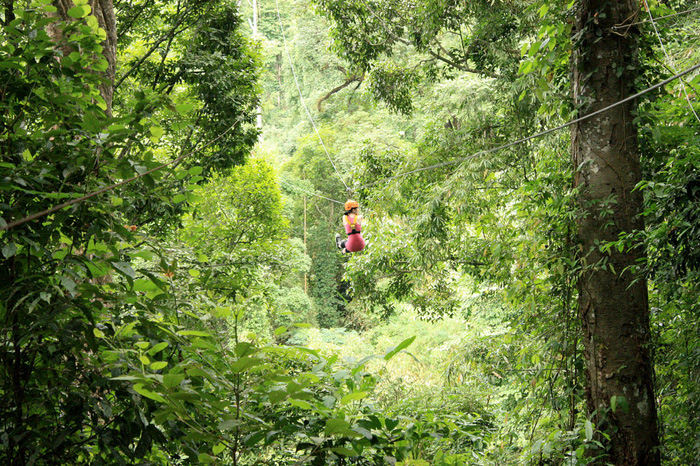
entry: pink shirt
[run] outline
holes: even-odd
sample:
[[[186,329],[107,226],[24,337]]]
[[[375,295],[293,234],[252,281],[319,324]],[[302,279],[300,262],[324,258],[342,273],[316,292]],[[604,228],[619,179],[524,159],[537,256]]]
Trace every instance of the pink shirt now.
[[[358,252],[365,248],[365,241],[362,237],[361,233],[361,220],[356,214],[351,214],[343,216],[343,222],[345,230],[348,235],[348,239],[346,243],[345,248],[350,252]],[[359,233],[352,234],[353,226],[355,231]]]

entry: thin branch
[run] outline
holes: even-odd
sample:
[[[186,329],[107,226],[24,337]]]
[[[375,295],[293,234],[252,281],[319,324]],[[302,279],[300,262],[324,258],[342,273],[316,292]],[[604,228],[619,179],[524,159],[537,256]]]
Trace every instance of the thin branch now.
[[[441,54],[430,49],[427,49],[427,53],[439,60],[459,70],[466,72],[483,75],[493,78],[499,78],[498,74],[485,70],[479,70],[467,67],[450,58],[440,55]],[[363,1],[363,2],[372,15],[382,24],[384,31],[388,33],[394,40],[405,45],[413,45],[411,42],[399,36],[391,30],[391,29],[386,23],[368,4]],[[437,40],[435,42],[442,51],[448,55],[450,55]],[[408,21],[406,18],[404,21]]]
[[[322,111],[322,105],[324,101],[328,99],[333,95],[337,93],[350,85],[355,82],[358,82],[358,85],[363,82],[365,77],[364,73],[360,76],[354,75],[346,79],[344,83],[336,87],[320,98],[317,102],[317,109],[320,114]]]
[[[127,77],[128,77],[142,65],[157,49],[162,43],[181,32],[187,29],[187,26],[183,29],[177,30],[185,20],[192,8],[188,8],[176,21],[172,29],[158,39],[144,55],[114,84],[114,89],[117,89]]]

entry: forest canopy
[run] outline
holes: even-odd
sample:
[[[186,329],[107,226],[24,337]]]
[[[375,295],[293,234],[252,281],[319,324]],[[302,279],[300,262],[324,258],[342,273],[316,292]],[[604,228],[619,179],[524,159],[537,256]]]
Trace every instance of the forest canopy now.
[[[509,1],[351,0],[21,0],[0,3],[0,463],[11,465],[86,464],[376,465],[570,464],[683,465],[700,463],[700,229],[700,8],[696,2]],[[335,246],[349,197],[359,203],[359,232],[367,246],[360,252],[344,253]]]

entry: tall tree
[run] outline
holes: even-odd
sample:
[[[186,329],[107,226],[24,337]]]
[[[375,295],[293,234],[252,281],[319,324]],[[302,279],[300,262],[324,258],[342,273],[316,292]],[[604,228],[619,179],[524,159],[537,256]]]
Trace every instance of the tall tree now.
[[[608,247],[623,234],[641,230],[642,196],[635,188],[641,177],[634,119],[634,104],[630,103],[576,125],[572,133],[573,168],[578,170],[574,182],[580,193],[581,216],[578,230],[585,269],[579,285],[580,313],[584,328],[588,375],[589,406],[600,428],[610,433],[608,460],[621,464],[654,464],[659,462],[657,423],[649,345],[649,317],[646,280],[633,271],[644,254],[640,248],[626,246],[618,249]],[[318,0],[323,13],[335,22],[335,46],[338,53],[361,68],[373,71],[375,83],[381,75],[372,67],[382,59],[400,60],[400,49],[396,45],[407,41],[442,64],[443,72],[432,76],[448,76],[452,73],[477,71],[485,77],[495,73],[504,84],[513,79],[506,57],[518,39],[530,37],[527,29],[533,8],[511,11],[519,3],[490,5],[473,2],[467,11],[448,1],[443,9],[428,2],[415,2],[416,8],[407,8],[406,3],[393,0],[378,1]],[[605,107],[632,94],[638,75],[638,49],[639,29],[631,26],[623,31],[619,26],[634,22],[639,15],[635,3],[582,0],[575,3],[576,26],[569,41],[565,20],[542,28],[541,34],[560,34],[559,41],[540,38],[522,52],[532,56],[543,50],[541,59],[520,69],[524,73],[536,66],[535,89],[525,89],[520,99],[534,93],[542,101],[547,100],[541,89],[549,91],[562,74],[560,65],[574,49],[570,60],[574,71],[572,89],[576,107],[583,115]],[[395,105],[403,94],[401,89],[388,86],[386,95],[377,95],[396,110],[411,109],[409,105]],[[484,34],[495,29],[501,33],[498,50],[481,55],[475,52],[491,50]],[[537,6],[540,24],[548,10],[557,8],[556,4],[542,2]],[[373,37],[366,30],[372,22],[381,36],[364,43],[360,37]],[[460,29],[463,24],[469,24],[470,35]],[[448,49],[455,37],[461,38],[452,49]],[[414,21],[406,21],[407,15],[414,15]],[[360,34],[347,33],[347,29],[364,33]],[[570,19],[571,10],[566,8],[565,14]]]
[[[115,12],[112,0],[88,0],[87,5],[80,3],[77,7],[73,0],[54,0],[53,4],[56,8],[56,15],[63,21],[68,21],[74,18],[82,18],[90,14],[96,19],[96,23],[104,32],[101,54],[107,62],[107,67],[104,80],[99,87],[101,95],[105,101],[107,114],[111,116],[116,64],[117,33]],[[50,31],[55,38],[61,31],[51,26]]]
[[[152,264],[153,253],[129,248],[134,235],[143,234],[140,246],[150,242],[140,226],[124,227],[133,208],[131,199],[151,198],[165,183],[168,194],[158,199],[161,205],[181,204],[188,197],[169,188],[187,184],[189,189],[201,180],[202,167],[165,168],[141,179],[144,194],[133,194],[135,182],[106,196],[96,196],[30,222],[29,216],[161,165],[154,152],[169,153],[179,147],[168,138],[192,112],[197,98],[188,99],[191,82],[186,80],[178,88],[185,98],[124,87],[114,97],[114,118],[109,114],[115,63],[114,16],[110,1],[46,1],[5,3],[0,16],[0,129],[0,351],[0,463],[16,465],[68,463],[130,464],[145,458],[164,465],[181,453],[193,459],[212,451],[211,445],[218,442],[218,420],[204,422],[217,432],[206,440],[200,430],[188,436],[190,414],[176,417],[184,423],[154,416],[164,399],[121,375],[132,367],[146,368],[143,383],[152,384],[153,373],[185,359],[187,342],[177,336],[184,322],[166,300],[145,297],[139,279],[147,276],[151,293],[169,288],[155,273],[170,279],[172,266],[163,254],[157,271],[142,269],[139,260]],[[227,34],[213,37],[225,51],[213,53],[206,69],[232,67],[239,73],[238,88],[249,91],[242,100],[254,99],[255,64],[242,40]],[[118,347],[133,355],[134,348],[151,349],[150,357],[134,364],[118,356]],[[165,330],[149,318],[168,314],[172,327]],[[253,144],[234,140],[238,161]],[[182,373],[160,387],[173,390],[184,377]],[[243,111],[237,108],[227,124],[247,118]],[[231,32],[239,22],[229,14],[225,32]],[[154,445],[166,443],[171,433],[176,443],[160,450]],[[197,419],[206,419],[204,404],[197,405]],[[221,104],[210,91],[205,103]],[[148,341],[137,343],[130,337],[137,334]],[[138,330],[115,333],[116,326]],[[228,52],[242,56],[241,61],[231,60]],[[165,356],[164,348],[180,348]],[[156,339],[160,342],[156,350],[150,347]],[[224,98],[235,92],[226,87]],[[218,404],[213,416],[223,413]],[[163,222],[175,222],[170,215]],[[144,297],[145,307],[136,301]]]
[[[642,179],[634,119],[635,104],[630,102],[576,124],[571,132],[573,167],[578,168],[574,181],[579,190],[579,203],[583,214],[577,223],[585,269],[579,281],[579,312],[583,325],[585,353],[587,364],[587,395],[589,410],[611,437],[607,460],[615,464],[659,465],[657,418],[653,386],[647,289],[646,279],[635,273],[635,267],[643,256],[643,250],[638,247],[604,249],[603,244],[617,241],[621,234],[642,230],[642,195],[635,187]],[[637,3],[632,1],[613,2],[594,0],[581,0],[577,6],[574,48],[571,60],[573,71],[573,95],[582,115],[596,111],[631,95],[638,72],[638,48],[639,30],[631,25],[624,34],[617,34],[613,26],[630,22],[639,15]]]

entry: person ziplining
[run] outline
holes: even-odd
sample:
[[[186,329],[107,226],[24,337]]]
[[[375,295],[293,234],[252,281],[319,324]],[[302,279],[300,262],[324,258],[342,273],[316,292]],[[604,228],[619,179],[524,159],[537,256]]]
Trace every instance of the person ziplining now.
[[[355,200],[347,200],[344,205],[345,212],[343,216],[343,225],[348,238],[341,241],[341,235],[337,233],[335,238],[336,244],[343,254],[347,253],[356,252],[363,250],[366,244],[361,233],[361,226],[362,218],[358,215],[359,205]]]
[[[471,155],[415,169],[377,180],[359,187],[355,187],[355,190],[369,188],[379,183],[383,183],[424,171],[460,163],[514,146],[532,140],[573,125],[603,113],[662,87],[699,69],[700,63],[698,63],[654,85],[650,86],[635,94],[613,103],[603,108],[587,114],[557,126],[517,140],[500,146],[477,152]],[[184,159],[198,153],[204,148],[214,143],[234,128],[245,114],[242,114],[233,124],[232,126],[198,149],[185,154],[169,162],[160,165],[152,169],[127,179],[105,187],[47,209],[10,222],[0,221],[0,231],[6,231],[44,217],[63,209],[130,183],[145,176],[171,165],[177,164]],[[349,192],[349,187],[344,180],[327,151],[319,134],[319,139],[330,161],[343,184]],[[316,127],[311,117],[312,126]],[[331,200],[340,204],[341,201]],[[364,248],[364,240],[362,242]]]

